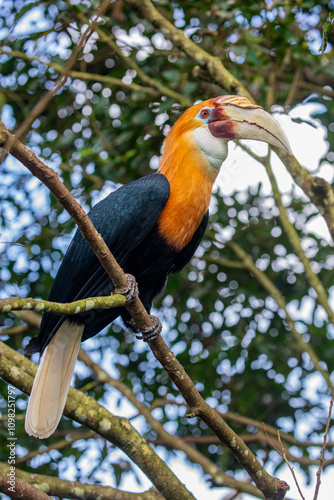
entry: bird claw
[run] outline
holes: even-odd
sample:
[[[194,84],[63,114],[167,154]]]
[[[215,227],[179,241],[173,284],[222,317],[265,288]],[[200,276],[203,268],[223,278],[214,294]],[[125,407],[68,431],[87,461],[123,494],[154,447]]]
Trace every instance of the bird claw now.
[[[125,289],[121,290],[115,289],[114,293],[117,294],[126,295],[126,304],[133,303],[138,299],[139,295],[138,285],[134,276],[130,274],[126,274],[127,279],[127,283]]]
[[[141,330],[141,334],[136,336],[137,339],[142,340],[145,342],[149,342],[153,340],[159,336],[162,330],[162,326],[160,321],[156,316],[150,315],[152,322],[151,326],[143,330]]]

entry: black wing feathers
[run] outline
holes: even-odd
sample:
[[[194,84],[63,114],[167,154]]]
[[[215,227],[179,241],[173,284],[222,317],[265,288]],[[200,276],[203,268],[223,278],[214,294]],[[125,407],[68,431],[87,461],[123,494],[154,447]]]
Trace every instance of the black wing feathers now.
[[[169,197],[170,188],[168,180],[164,175],[156,173],[147,176],[123,186],[113,192],[95,206],[88,215],[97,230],[101,235],[119,264],[122,267],[128,256],[144,239],[150,233]],[[49,301],[62,302],[69,302],[98,294],[110,281],[99,261],[79,230],[77,230],[59,269],[49,296]],[[26,349],[26,353],[32,353],[43,349],[49,342],[65,318],[45,313],[43,317],[39,335],[30,342]]]
[[[101,235],[117,261],[122,266],[126,257],[148,234],[156,222],[169,197],[169,182],[162,174],[152,174],[123,186],[109,195],[92,209],[89,216],[94,226]],[[86,297],[96,288],[97,282],[105,273],[99,261],[89,245],[78,230],[75,235],[68,249],[51,290],[49,300],[64,302]]]

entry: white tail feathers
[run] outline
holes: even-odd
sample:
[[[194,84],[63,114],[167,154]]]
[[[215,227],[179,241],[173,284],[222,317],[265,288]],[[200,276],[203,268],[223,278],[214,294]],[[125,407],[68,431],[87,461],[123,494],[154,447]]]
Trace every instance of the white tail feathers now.
[[[79,325],[65,320],[43,353],[34,382],[29,401],[26,413],[25,424],[25,429],[28,434],[40,438],[47,438],[54,432],[62,415],[80,346],[84,325]]]

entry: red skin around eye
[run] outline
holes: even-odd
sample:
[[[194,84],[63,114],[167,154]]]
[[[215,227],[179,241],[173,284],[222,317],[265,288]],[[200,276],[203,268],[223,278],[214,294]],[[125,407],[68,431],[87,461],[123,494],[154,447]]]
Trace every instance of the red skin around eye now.
[[[214,137],[231,139],[235,138],[235,134],[234,130],[233,123],[229,121],[216,121],[208,124],[209,125],[209,129],[211,133]]]
[[[225,109],[222,107],[213,108],[211,119],[208,123],[209,129],[211,133],[214,137],[232,139],[236,137],[235,134],[234,125],[232,121],[230,121],[230,117],[225,113]]]

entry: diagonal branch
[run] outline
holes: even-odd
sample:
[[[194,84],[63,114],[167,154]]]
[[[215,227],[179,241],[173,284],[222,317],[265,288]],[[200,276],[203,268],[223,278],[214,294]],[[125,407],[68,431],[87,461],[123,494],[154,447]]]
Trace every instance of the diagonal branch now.
[[[328,228],[333,240],[334,240],[334,191],[331,185],[324,179],[317,176],[313,177],[307,170],[302,167],[295,157],[286,154],[273,146],[274,150],[285,166],[294,180],[304,192],[309,199],[317,208],[326,221]]]
[[[238,79],[233,76],[225,67],[218,57],[213,56],[196,44],[189,38],[186,37],[183,31],[177,28],[164,17],[156,8],[150,0],[125,0],[124,3],[130,7],[134,8],[167,38],[176,46],[191,58],[199,67],[207,72],[210,77],[211,81],[219,85],[229,93],[236,94],[246,97],[253,102],[252,97]]]
[[[321,281],[312,269],[311,264],[304,251],[302,248],[301,241],[297,232],[294,226],[290,221],[287,214],[281,198],[276,179],[270,164],[270,155],[265,159],[264,164],[272,187],[274,200],[279,211],[279,216],[283,227],[296,253],[304,267],[305,274],[309,283],[313,288],[317,296],[318,303],[324,308],[328,316],[330,322],[334,325],[334,313],[330,306],[327,293]]]
[[[75,432],[70,434],[67,438],[53,443],[49,446],[46,447],[43,445],[42,449],[38,449],[28,453],[21,457],[16,457],[15,464],[16,466],[22,464],[26,463],[27,461],[31,460],[37,456],[48,453],[52,450],[60,450],[69,446],[79,440],[87,440],[91,438],[95,438],[99,437],[98,435],[91,432],[91,431],[85,432]]]
[[[145,84],[155,90],[154,95],[158,94],[168,96],[173,100],[180,103],[181,106],[185,108],[191,106],[192,102],[181,94],[173,90],[159,81],[158,79],[154,79],[147,75],[131,57],[125,55],[122,50],[113,39],[111,35],[106,35],[101,28],[97,27],[96,31],[102,42],[106,43],[120,59],[122,59],[127,66],[135,71],[139,79]],[[86,23],[89,21],[81,12],[76,13],[82,22]]]

